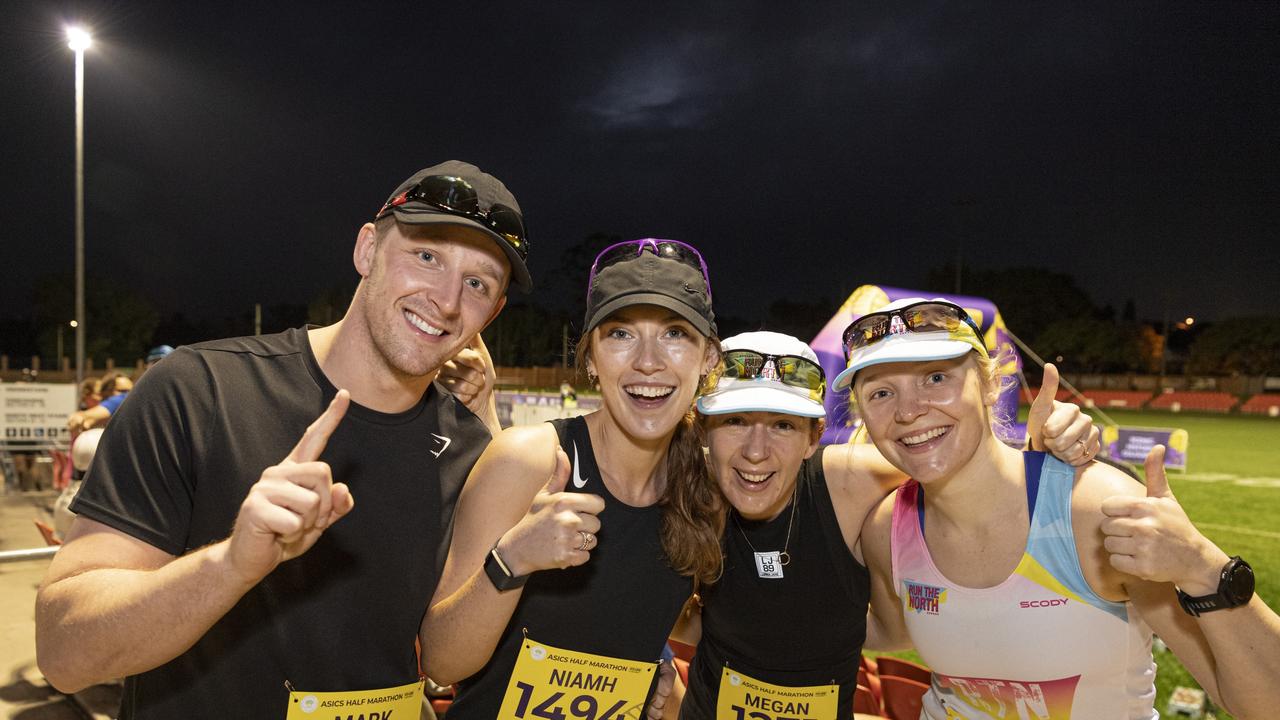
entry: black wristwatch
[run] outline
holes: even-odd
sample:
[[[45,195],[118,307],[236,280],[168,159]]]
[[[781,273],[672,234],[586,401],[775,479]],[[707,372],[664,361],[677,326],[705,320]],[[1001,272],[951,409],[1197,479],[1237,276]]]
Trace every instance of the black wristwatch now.
[[[1221,572],[1217,593],[1193,598],[1178,588],[1177,593],[1179,603],[1184,611],[1193,616],[1199,616],[1203,613],[1218,610],[1239,607],[1249,602],[1255,591],[1255,579],[1252,567],[1238,556],[1232,556]]]
[[[500,592],[522,587],[528,579],[528,575],[515,576],[497,552],[497,544],[495,544],[486,557],[484,564],[485,573],[496,589]]]

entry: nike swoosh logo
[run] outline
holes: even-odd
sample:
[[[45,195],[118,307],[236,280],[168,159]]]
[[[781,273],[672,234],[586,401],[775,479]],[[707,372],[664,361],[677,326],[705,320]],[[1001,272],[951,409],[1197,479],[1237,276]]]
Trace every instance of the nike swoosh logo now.
[[[587,480],[581,477],[579,469],[580,468],[578,450],[574,440],[573,447],[574,451],[573,466],[573,476],[572,481],[575,487],[580,489],[585,487]]]
[[[434,457],[439,458],[442,453],[448,448],[451,442],[450,438],[432,433],[431,432],[432,437],[436,439],[441,444],[439,450],[433,450],[431,451]]]

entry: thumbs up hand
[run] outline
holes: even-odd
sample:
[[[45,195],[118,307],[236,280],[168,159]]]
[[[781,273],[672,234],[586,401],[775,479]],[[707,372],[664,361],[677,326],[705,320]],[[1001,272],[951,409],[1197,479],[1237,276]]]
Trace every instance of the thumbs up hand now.
[[[310,549],[325,530],[354,508],[354,500],[346,484],[333,482],[330,466],[318,460],[331,436],[345,415],[350,402],[349,392],[340,390],[323,414],[308,427],[297,444],[279,464],[267,468],[250,490],[240,508],[227,548],[227,556],[233,570],[247,583],[255,583],[274,569],[280,563],[298,556]]]
[[[599,543],[596,536],[601,526],[598,515],[606,505],[599,495],[565,491],[570,473],[570,462],[562,448],[557,447],[554,468],[547,482],[534,498],[529,511],[515,526],[506,532],[498,542],[498,554],[516,575],[525,575],[538,570],[569,567],[584,564],[590,559],[590,551]],[[601,482],[600,478],[591,478],[595,482]]]
[[[1029,411],[1027,425],[1028,438],[1031,450],[1046,450],[1061,460],[1075,466],[1080,466],[1092,461],[1100,448],[1100,431],[1089,416],[1083,413],[1076,404],[1059,402],[1055,400],[1059,384],[1059,372],[1051,362],[1044,366],[1042,386]]]
[[[1230,558],[1195,528],[1171,491],[1164,470],[1165,447],[1157,444],[1149,453],[1145,461],[1146,479],[1146,496],[1113,496],[1103,501],[1101,508],[1106,517],[1101,524],[1105,548],[1115,569],[1142,579],[1154,582],[1173,582],[1192,596],[1216,593],[1219,572]]]

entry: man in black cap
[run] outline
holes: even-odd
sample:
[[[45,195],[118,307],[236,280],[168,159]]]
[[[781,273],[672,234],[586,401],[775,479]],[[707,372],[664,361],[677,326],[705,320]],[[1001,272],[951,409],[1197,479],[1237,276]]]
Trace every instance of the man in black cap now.
[[[72,508],[78,516],[36,599],[39,667],[57,688],[69,692],[113,677],[127,677],[120,718],[206,718],[333,717],[335,707],[367,717],[416,717],[421,688],[414,642],[447,550],[454,505],[467,473],[498,425],[490,394],[466,407],[434,381],[441,367],[461,352],[484,356],[478,333],[502,310],[509,284],[528,291],[527,240],[518,203],[501,182],[466,163],[448,162],[420,171],[401,184],[356,238],[353,261],[362,278],[345,317],[332,326],[183,346],[150,371],[104,437],[85,485]]]

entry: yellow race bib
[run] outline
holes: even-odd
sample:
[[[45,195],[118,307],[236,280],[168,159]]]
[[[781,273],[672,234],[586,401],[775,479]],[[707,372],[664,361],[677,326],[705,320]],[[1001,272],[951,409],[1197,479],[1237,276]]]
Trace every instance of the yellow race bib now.
[[[392,688],[359,691],[327,692],[290,691],[286,720],[419,720],[421,711],[424,686],[424,681],[420,680],[414,683]]]
[[[822,686],[792,687],[775,685],[761,681],[726,667],[722,671],[717,706],[716,720],[837,720],[839,687],[834,684]]]
[[[517,660],[498,715],[500,720],[529,718],[543,720],[624,720],[643,716],[645,702],[657,664],[625,660],[560,649],[536,642],[526,637],[522,642]]]

